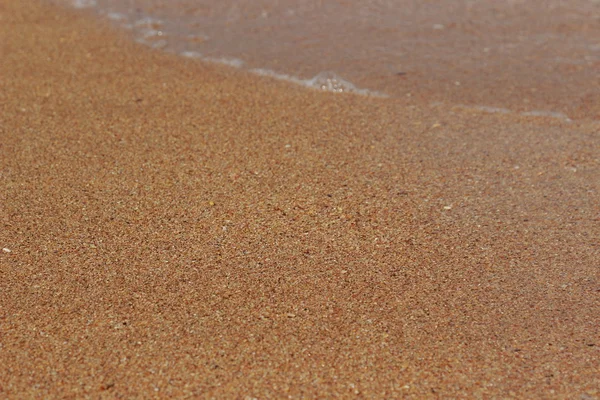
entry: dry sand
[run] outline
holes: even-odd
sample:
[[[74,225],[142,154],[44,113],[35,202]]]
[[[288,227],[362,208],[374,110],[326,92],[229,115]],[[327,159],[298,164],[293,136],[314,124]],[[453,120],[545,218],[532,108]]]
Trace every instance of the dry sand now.
[[[0,398],[148,398],[152,397],[251,398],[418,398],[431,397],[600,399],[600,124],[496,114],[310,91],[271,80],[150,51],[77,14],[32,1],[1,1],[0,6],[0,211]]]

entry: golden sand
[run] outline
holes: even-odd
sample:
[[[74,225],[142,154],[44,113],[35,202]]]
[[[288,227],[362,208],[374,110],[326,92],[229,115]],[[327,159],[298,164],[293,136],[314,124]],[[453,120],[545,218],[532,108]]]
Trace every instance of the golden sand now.
[[[302,398],[598,398],[600,394],[600,124],[488,113],[460,108],[408,105],[392,100],[322,93],[153,51],[134,44],[99,23],[73,12],[26,0],[0,2],[0,212],[0,398]]]

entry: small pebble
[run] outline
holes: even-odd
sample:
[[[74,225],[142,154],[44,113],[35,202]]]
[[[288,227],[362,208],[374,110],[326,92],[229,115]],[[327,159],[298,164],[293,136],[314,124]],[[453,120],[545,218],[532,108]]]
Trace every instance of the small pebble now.
[[[11,251],[11,250],[7,248],[3,248],[2,251],[6,253],[10,253]]]

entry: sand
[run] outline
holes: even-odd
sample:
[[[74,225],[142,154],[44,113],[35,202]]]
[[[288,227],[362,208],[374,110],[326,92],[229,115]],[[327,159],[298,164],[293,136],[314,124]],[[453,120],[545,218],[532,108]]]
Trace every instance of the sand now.
[[[7,398],[424,398],[600,398],[600,123],[488,113],[478,110],[318,92],[223,67],[208,65],[147,49],[82,14],[25,0],[0,2],[0,183],[0,397]]]

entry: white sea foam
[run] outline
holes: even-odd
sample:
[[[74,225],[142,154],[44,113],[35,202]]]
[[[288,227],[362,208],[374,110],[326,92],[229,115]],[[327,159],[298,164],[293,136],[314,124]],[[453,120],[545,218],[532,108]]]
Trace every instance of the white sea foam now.
[[[304,81],[298,78],[285,74],[279,73],[266,69],[258,68],[250,69],[250,73],[251,72],[258,75],[271,77],[279,80],[283,80],[291,82],[296,84],[303,85]]]
[[[241,68],[245,65],[244,61],[236,58],[219,57],[215,57],[203,56],[201,52],[195,51],[183,51],[178,54],[187,58],[188,58],[201,60],[207,62],[227,65],[236,68]]]
[[[563,113],[559,112],[548,111],[538,110],[532,110],[534,111],[522,112],[521,115],[525,116],[546,117],[554,118],[563,120],[567,121],[571,121],[571,120],[568,116]]]
[[[216,63],[228,65],[236,68],[240,68],[244,66],[244,61],[240,59],[229,57],[202,57],[202,60],[214,63]]]
[[[283,80],[314,89],[338,93],[354,93],[377,97],[387,97],[387,95],[377,92],[364,89],[360,89],[350,82],[340,77],[336,74],[332,72],[321,72],[314,77],[309,79],[303,79],[293,76],[276,72],[266,69],[251,69],[250,72],[263,76],[268,76],[279,80]]]
[[[334,73],[330,72],[322,72],[317,75],[311,79],[306,82],[311,86],[318,88],[325,91],[338,92],[357,92],[359,91],[354,84],[341,78]]]
[[[553,118],[569,122],[573,121],[565,114],[560,112],[547,111],[535,110],[523,112],[516,112],[512,110],[504,108],[487,106],[471,105],[460,104],[453,107],[468,110],[476,110],[494,114],[498,113],[503,114],[516,114],[524,116]],[[442,102],[434,102],[429,105],[433,107],[445,104]]]

